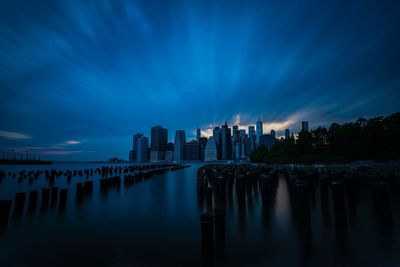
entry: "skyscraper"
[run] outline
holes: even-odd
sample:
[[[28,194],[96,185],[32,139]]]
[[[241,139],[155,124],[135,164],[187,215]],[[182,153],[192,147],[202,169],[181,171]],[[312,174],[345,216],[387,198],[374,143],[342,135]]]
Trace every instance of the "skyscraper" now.
[[[263,134],[263,124],[259,116],[259,119],[256,124],[256,141],[257,145],[260,144],[260,139]]]
[[[177,130],[175,135],[174,148],[174,160],[176,161],[180,161],[184,160],[184,146],[186,142],[186,138],[185,131],[183,130]]]
[[[129,161],[136,161],[136,152],[135,154],[133,150],[130,150],[129,153]]]
[[[286,140],[290,139],[290,130],[289,129],[285,129],[285,138]]]
[[[232,154],[231,135],[231,130],[228,126],[226,121],[224,125],[221,128],[221,159],[224,160],[228,160],[232,158]]]
[[[248,150],[247,156],[249,156],[251,152],[255,149],[256,145],[257,136],[256,135],[255,127],[253,126],[249,126],[248,129],[249,133],[248,136],[249,138],[247,150]]]
[[[235,126],[232,126],[232,135],[234,139],[234,141],[237,141],[239,138],[239,129],[237,125],[233,125]]]
[[[272,129],[270,132],[270,135],[274,137],[276,136],[276,134],[275,130]]]
[[[251,138],[256,135],[255,131],[255,127],[253,126],[249,126],[248,129],[248,137]]]
[[[137,134],[133,135],[132,144],[132,161],[135,161],[136,159],[136,154],[138,143],[138,139],[144,135],[140,133],[135,133]]]
[[[155,126],[151,128],[151,145],[150,160],[153,161],[164,160],[165,158],[165,154],[167,146],[168,135],[168,131],[167,129],[162,127],[163,126]]]
[[[201,130],[198,128],[197,127],[196,134],[196,138],[198,141],[201,136]]]
[[[168,141],[166,150],[165,155],[165,160],[168,161],[172,161],[174,156],[174,143],[170,142],[169,143]]]
[[[246,134],[245,130],[244,129],[240,129],[239,132],[239,138],[243,138]]]
[[[206,137],[200,137],[198,140],[199,144],[201,148],[201,160],[204,160],[204,155],[207,142],[208,141]]]
[[[213,130],[213,140],[216,146],[217,152],[217,158],[218,160],[221,159],[221,153],[222,155],[221,146],[221,131],[220,127],[215,127]]]
[[[197,140],[193,140],[184,144],[184,159],[187,161],[196,161],[201,159],[201,148]]]
[[[217,150],[215,142],[213,137],[210,137],[207,142],[207,144],[205,150],[205,156],[204,160],[207,161],[216,161],[217,159]]]
[[[242,137],[241,138],[241,143],[240,141],[241,147],[241,152],[240,159],[247,159],[248,155],[249,155],[249,151],[248,147],[249,143],[248,141],[249,139],[247,135],[246,135]]]
[[[309,130],[309,126],[308,121],[302,121],[301,124],[301,131],[303,131],[308,132]]]
[[[148,138],[142,135],[143,136],[138,137],[137,141],[136,160],[139,162],[145,162],[149,160],[149,157],[148,153],[149,151]]]

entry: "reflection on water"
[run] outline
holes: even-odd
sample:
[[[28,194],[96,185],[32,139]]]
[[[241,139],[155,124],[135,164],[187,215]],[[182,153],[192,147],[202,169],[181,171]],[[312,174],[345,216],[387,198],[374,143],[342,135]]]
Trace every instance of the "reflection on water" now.
[[[290,220],[291,222],[290,212],[291,208],[290,205],[288,188],[287,183],[283,176],[280,176],[279,181],[276,198],[276,203],[274,213],[275,211],[275,218],[277,226],[283,229],[288,229],[289,225]]]
[[[266,176],[243,176],[230,170],[199,186],[197,169],[203,164],[193,164],[190,168],[174,171],[161,172],[150,177],[142,175],[126,177],[128,173],[118,172],[104,176],[97,172],[62,176],[47,180],[44,173],[33,179],[18,179],[19,169],[4,166],[6,172],[12,172],[0,183],[0,266],[143,266],[183,265],[187,266],[210,265],[241,266],[400,266],[399,241],[400,204],[398,194],[399,187],[396,181],[360,177],[356,179],[321,175],[304,179],[302,175],[278,171]],[[95,169],[102,166],[94,164],[54,165],[53,169],[72,170]],[[113,178],[106,181],[100,179]]]

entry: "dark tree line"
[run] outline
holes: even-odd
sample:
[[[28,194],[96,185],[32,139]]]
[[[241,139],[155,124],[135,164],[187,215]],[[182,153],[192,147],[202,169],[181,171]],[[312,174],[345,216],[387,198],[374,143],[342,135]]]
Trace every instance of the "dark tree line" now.
[[[328,128],[323,127],[319,127],[309,132],[301,131],[296,138],[291,138],[277,141],[269,151],[264,145],[259,147],[251,154],[251,161],[255,162],[278,163],[302,163],[325,162],[347,162],[359,160],[375,160],[379,161],[394,160],[400,159],[400,112],[398,112],[386,117],[379,117],[368,119],[361,118],[354,122],[342,124],[334,123]]]

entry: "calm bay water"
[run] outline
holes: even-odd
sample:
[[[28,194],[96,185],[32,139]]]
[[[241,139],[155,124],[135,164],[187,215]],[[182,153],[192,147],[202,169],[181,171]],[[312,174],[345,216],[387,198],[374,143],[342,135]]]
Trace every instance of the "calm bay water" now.
[[[197,169],[203,164],[192,164],[189,168],[157,175],[129,186],[110,189],[105,195],[99,192],[98,176],[93,176],[94,186],[92,195],[86,196],[81,203],[77,203],[75,195],[76,182],[86,181],[85,177],[74,177],[69,185],[65,177],[56,180],[56,186],[68,189],[67,207],[63,212],[55,207],[42,211],[38,208],[34,213],[27,212],[27,198],[22,216],[15,216],[12,211],[6,228],[0,236],[0,266],[194,266],[202,264],[200,214],[206,210],[205,202],[198,194],[196,186]],[[310,223],[300,224],[295,222],[294,213],[286,179],[282,175],[268,207],[263,204],[262,196],[258,186],[246,191],[245,202],[239,201],[235,189],[226,195],[226,230],[222,248],[215,251],[213,263],[217,265],[240,266],[400,266],[400,198],[396,189],[389,188],[387,196],[388,202],[383,202],[374,198],[368,185],[362,185],[356,195],[346,195],[346,229],[339,234],[335,225],[332,198],[321,195],[318,187],[310,200]],[[26,180],[20,182],[7,176],[0,185],[0,200],[14,198],[15,193],[48,187],[48,183],[43,177],[29,185]],[[57,164],[50,167],[56,169],[76,169],[97,168],[101,164]],[[6,171],[47,168],[46,166],[1,166]]]

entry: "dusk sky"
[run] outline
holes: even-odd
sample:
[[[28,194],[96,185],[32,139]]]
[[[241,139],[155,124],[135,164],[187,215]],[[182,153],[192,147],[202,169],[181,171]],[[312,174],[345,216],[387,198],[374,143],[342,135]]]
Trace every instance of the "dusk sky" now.
[[[134,133],[141,132],[148,136],[152,125],[161,125],[169,129],[169,139],[173,140],[176,129],[185,129],[190,139],[198,126],[207,134],[210,128],[225,123],[246,126],[256,122],[260,113],[266,130],[273,128],[280,134],[285,127],[298,132],[301,120],[309,120],[311,128],[336,122],[346,122],[362,117],[384,116],[400,110],[400,1],[254,1],[196,1],[192,0],[174,1],[0,1],[0,150],[29,150],[41,153],[43,158],[58,160],[103,160],[113,156],[127,159]]]

